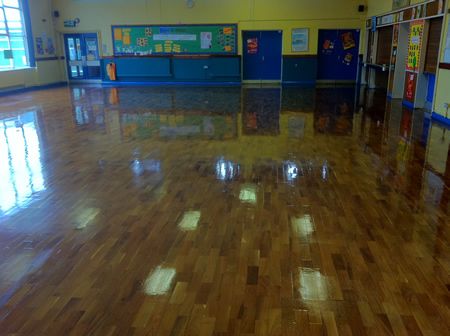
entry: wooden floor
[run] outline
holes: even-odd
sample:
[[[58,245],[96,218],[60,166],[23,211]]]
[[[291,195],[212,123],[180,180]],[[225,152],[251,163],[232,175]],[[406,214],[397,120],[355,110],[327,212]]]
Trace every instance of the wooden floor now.
[[[449,132],[429,122],[420,111],[413,112],[386,103],[381,93],[363,91],[355,108],[355,89],[243,88],[119,88],[71,87],[0,97],[0,335],[158,335],[226,336],[231,335],[450,335],[450,190]]]

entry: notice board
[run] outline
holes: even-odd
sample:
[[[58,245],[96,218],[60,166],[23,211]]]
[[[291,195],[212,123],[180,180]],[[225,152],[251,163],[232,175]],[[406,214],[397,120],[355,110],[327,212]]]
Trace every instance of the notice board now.
[[[186,54],[237,54],[237,24],[205,24],[203,25],[130,25],[112,26],[112,32],[114,55],[119,56],[134,56]]]

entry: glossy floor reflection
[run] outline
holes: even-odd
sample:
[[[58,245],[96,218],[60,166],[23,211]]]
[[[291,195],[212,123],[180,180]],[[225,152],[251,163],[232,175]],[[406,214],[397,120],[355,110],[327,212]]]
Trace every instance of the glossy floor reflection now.
[[[111,88],[74,86],[0,98],[0,320],[0,335],[337,335],[450,335],[450,252],[449,243],[450,184],[449,131],[431,122],[425,112],[404,110],[397,102],[387,102],[383,92],[339,88],[139,87]]]

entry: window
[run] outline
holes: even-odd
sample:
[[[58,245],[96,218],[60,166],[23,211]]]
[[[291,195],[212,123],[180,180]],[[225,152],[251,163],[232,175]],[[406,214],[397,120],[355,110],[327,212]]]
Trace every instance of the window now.
[[[8,70],[29,67],[28,47],[27,42],[26,31],[24,21],[23,9],[20,0],[0,0],[0,70]]]

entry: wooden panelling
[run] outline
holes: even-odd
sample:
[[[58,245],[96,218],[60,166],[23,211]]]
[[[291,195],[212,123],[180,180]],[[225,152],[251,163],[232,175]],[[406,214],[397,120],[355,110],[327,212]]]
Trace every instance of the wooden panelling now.
[[[436,73],[439,55],[439,51],[441,35],[442,27],[442,17],[438,17],[440,18],[435,18],[430,20],[429,33],[428,38],[428,42],[426,50],[426,55],[424,71],[431,73]]]
[[[393,32],[393,26],[388,26],[378,29],[378,42],[377,53],[376,64],[390,64],[391,52]]]

